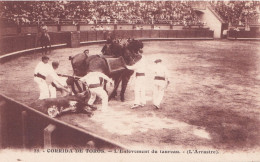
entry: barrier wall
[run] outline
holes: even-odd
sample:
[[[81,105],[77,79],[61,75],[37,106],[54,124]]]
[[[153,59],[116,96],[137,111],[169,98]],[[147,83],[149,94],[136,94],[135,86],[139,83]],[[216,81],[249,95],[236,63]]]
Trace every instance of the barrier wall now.
[[[80,27],[80,31],[86,31],[93,30],[95,27],[95,25],[81,25]]]
[[[182,30],[183,28],[183,26],[172,26],[172,30]]]
[[[39,41],[38,43],[37,40],[38,35],[36,34],[31,34],[29,35],[21,35],[4,37],[0,38],[0,55],[12,52],[39,47],[40,47]],[[52,45],[57,44],[67,44],[69,40],[69,37],[70,33],[68,32],[60,32],[58,33],[49,33],[51,39],[51,43]]]
[[[86,31],[95,30],[97,26],[98,27],[103,27],[103,29],[108,30],[131,30],[135,29],[140,30],[154,30],[152,29],[159,30],[181,30],[185,27],[180,25],[180,26],[165,24],[154,24],[156,25],[150,24],[96,24],[81,24],[77,25],[47,25],[48,29],[48,32],[58,32],[62,31],[65,32],[82,31]],[[37,33],[38,31],[38,26],[28,26],[4,27],[0,26],[0,36],[4,36],[20,34]],[[193,26],[190,28],[199,28],[199,26]]]
[[[38,28],[34,26],[35,27],[23,27],[21,28],[21,32],[22,34],[27,33],[25,34],[29,33],[31,34],[32,33],[37,33],[38,32]]]
[[[154,29],[165,30],[170,30],[170,26],[168,25],[154,25]]]
[[[152,29],[152,25],[136,25],[136,27],[142,28],[144,30],[151,30]]]
[[[48,32],[58,32],[58,26],[54,25],[52,26],[48,26]]]
[[[87,36],[88,39],[86,40],[91,41],[96,41],[97,40],[96,36],[97,37],[96,31],[88,31],[88,35],[87,33],[88,37]]]
[[[77,31],[77,26],[73,25],[62,25],[60,30],[65,32],[68,31]]]
[[[256,38],[259,38],[260,40],[260,32],[254,31],[238,31],[230,30],[232,31],[228,31],[228,38],[245,38],[249,39],[254,38],[252,39]]]
[[[183,38],[189,39],[190,38],[199,38],[203,39],[208,38],[213,38],[213,31],[207,30],[114,30],[112,31],[117,38],[150,38],[154,39],[159,38],[166,38],[166,39],[170,38],[174,39]],[[39,47],[39,44],[37,44],[37,40],[38,34],[31,34],[29,35],[20,35],[4,37],[0,37],[0,55],[12,52],[28,49]],[[82,42],[102,40],[106,39],[105,38],[107,33],[103,31],[95,31],[84,31],[80,32],[80,35],[78,39]],[[62,44],[66,44],[71,43],[71,32],[50,32],[51,44],[53,45]],[[77,26],[66,26],[69,28]],[[66,29],[61,29],[64,30]]]
[[[117,30],[132,30],[133,29],[133,25],[117,25]]]
[[[81,31],[85,31],[94,30],[96,27],[96,25],[92,24],[94,25],[80,25],[79,30]],[[114,30],[115,25],[113,24],[107,24],[103,25],[98,25],[101,26],[103,27],[103,29],[108,30]]]
[[[18,28],[16,27],[8,27],[6,28],[2,28],[0,29],[1,33],[1,35],[14,35],[18,34]]]

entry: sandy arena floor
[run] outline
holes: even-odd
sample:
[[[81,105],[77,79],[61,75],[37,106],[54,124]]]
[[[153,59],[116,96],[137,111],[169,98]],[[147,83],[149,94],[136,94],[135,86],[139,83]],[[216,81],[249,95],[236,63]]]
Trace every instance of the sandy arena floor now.
[[[159,41],[153,42],[144,42],[144,51],[148,64],[152,64],[153,60],[157,58],[161,58],[170,71],[170,79],[171,83],[166,91],[161,110],[157,110],[153,109],[151,101],[152,93],[151,75],[148,73],[147,82],[147,106],[133,110],[129,108],[133,104],[134,94],[133,88],[135,79],[131,79],[126,91],[126,102],[122,102],[118,99],[109,102],[110,109],[106,114],[96,110],[94,117],[89,118],[84,114],[68,114],[60,117],[61,120],[83,128],[132,148],[202,148],[219,149],[227,151],[247,151],[260,149],[260,42],[248,41]],[[41,57],[41,53],[23,56],[5,63],[1,65],[0,74],[0,88],[2,93],[24,103],[29,104],[38,98],[39,92],[37,85],[33,80],[33,72],[36,65]],[[57,60],[61,61],[59,71],[64,74],[72,74],[72,69],[68,57],[81,52],[86,48],[90,49],[90,54],[99,54],[103,45],[94,45],[77,48],[66,48],[54,50],[49,53],[50,61]]]

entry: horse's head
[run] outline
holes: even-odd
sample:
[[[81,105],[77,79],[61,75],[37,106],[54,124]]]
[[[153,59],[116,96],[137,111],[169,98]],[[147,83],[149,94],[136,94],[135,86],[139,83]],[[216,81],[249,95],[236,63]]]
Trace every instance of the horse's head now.
[[[141,52],[142,54],[143,44],[140,40],[130,39],[129,38],[127,48],[132,52],[135,54],[141,54]]]
[[[81,53],[79,54],[78,54],[74,56],[70,56],[69,59],[70,61],[71,59],[71,63],[73,70],[74,74],[77,76],[84,76],[86,72],[86,60],[88,56],[87,57],[86,53]]]
[[[122,56],[123,56],[124,60],[127,65],[132,65],[136,63],[136,62],[140,60],[141,56],[141,54],[131,52],[128,48],[124,48],[124,52]]]
[[[119,57],[123,55],[123,46],[119,44],[121,43],[116,42],[113,42],[109,47],[112,54],[113,55],[116,57]]]
[[[123,57],[126,63],[126,64],[131,65],[135,64],[139,59],[139,57],[140,57],[142,53],[143,43],[141,41],[132,39],[133,40],[128,39],[126,46],[124,46],[124,48]]]

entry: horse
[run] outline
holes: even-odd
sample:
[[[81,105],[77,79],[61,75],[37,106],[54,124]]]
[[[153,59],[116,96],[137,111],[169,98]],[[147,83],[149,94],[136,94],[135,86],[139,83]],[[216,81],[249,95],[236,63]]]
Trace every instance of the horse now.
[[[46,53],[44,54],[46,54],[48,50],[48,45],[50,49],[51,47],[51,42],[49,34],[46,32],[42,31],[39,37],[37,42],[40,42],[40,46],[42,47],[42,51]]]
[[[109,70],[108,64],[105,57],[101,57],[100,55],[96,55],[88,56],[83,53],[82,53],[69,58],[71,60],[71,64],[73,69],[74,75],[81,77],[85,75],[89,72],[101,72],[110,77],[115,81],[114,88],[112,92],[109,97],[109,100],[113,98],[117,95],[117,90],[119,86],[120,82],[122,82],[122,85],[120,94],[120,98],[122,102],[125,100],[124,94],[128,83],[131,76],[134,72],[134,71],[124,68],[120,70],[116,71],[112,73]],[[117,58],[122,57],[126,65],[133,65],[137,60],[138,62],[138,57],[136,56],[140,55],[140,52],[143,47],[143,43],[141,41],[133,40],[131,41],[130,41],[126,44],[122,45],[116,42],[112,43],[109,47],[110,48],[109,50],[114,54],[114,58]],[[104,84],[104,88],[106,91],[106,81]]]

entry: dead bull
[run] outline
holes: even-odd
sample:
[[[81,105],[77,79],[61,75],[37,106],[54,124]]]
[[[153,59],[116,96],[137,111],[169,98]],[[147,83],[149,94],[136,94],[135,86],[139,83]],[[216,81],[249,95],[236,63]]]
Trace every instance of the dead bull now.
[[[90,94],[89,92],[85,92],[75,95],[62,97],[54,98],[50,98],[41,100],[37,100],[30,105],[32,107],[43,113],[48,115],[51,117],[56,117],[69,112],[78,113],[84,113],[88,115],[90,118],[93,114],[92,110],[96,110],[96,108],[94,107],[90,107],[90,106],[86,104],[89,98],[90,98]]]

